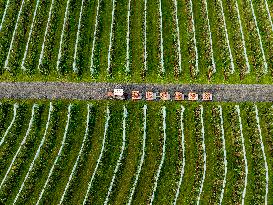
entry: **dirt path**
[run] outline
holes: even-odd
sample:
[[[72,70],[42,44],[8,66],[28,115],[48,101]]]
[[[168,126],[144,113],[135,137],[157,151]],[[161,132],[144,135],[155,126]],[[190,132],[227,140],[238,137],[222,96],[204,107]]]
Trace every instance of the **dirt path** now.
[[[262,101],[273,102],[273,85],[254,85],[256,84],[248,85],[209,85],[193,84],[189,85],[181,84],[183,85],[167,84],[163,85],[155,84],[127,84],[105,83],[71,83],[49,82],[44,83],[42,82],[30,82],[32,83],[20,82],[12,83],[2,82],[0,85],[0,98],[25,99],[29,98],[33,99],[77,99],[81,100],[92,99],[98,99],[96,100],[106,99],[106,92],[112,90],[115,88],[123,88],[127,94],[134,90],[138,90],[144,93],[147,91],[169,91],[172,97],[175,91],[181,91],[186,94],[190,91],[195,91],[200,94],[204,91],[209,91],[213,93],[213,101],[224,101],[241,102],[245,101],[262,102]]]

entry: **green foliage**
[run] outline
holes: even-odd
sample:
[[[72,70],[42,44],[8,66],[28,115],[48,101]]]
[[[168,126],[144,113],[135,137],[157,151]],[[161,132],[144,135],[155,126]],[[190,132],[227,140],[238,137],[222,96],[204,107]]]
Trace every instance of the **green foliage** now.
[[[101,148],[105,122],[106,107],[109,106],[110,112],[110,120],[107,132],[105,149],[91,188],[88,198],[89,203],[103,203],[107,194],[121,150],[122,142],[122,135],[123,105],[128,109],[128,117],[126,121],[126,145],[119,169],[117,173],[109,200],[112,204],[117,204],[121,201],[127,201],[134,182],[136,171],[142,154],[143,120],[143,102],[124,102],[116,101],[108,102],[54,101],[53,110],[44,144],[18,198],[18,203],[28,204],[37,200],[60,148],[67,120],[67,106],[72,103],[71,117],[66,140],[60,157],[54,169],[42,199],[42,203],[52,203],[57,204],[60,200],[81,147],[86,128],[87,103],[91,103],[89,131],[82,155],[72,179],[64,201],[68,204],[77,204],[82,202],[87,190],[88,183],[96,165]],[[183,119],[185,139],[185,171],[177,203],[196,203],[204,170],[204,165],[202,141],[201,104],[204,110],[203,114],[205,141],[207,156],[207,171],[200,202],[218,203],[223,183],[224,172],[222,136],[220,116],[218,103],[184,103],[185,110]],[[155,176],[159,166],[162,155],[163,136],[162,121],[162,107],[166,106],[167,113],[166,118],[166,154],[155,194],[155,203],[167,203],[174,200],[181,171],[182,156],[180,119],[181,103],[173,102],[147,102],[147,134],[144,163],[137,184],[132,204],[149,203],[153,188]],[[223,203],[241,203],[246,174],[238,114],[234,103],[222,103],[227,157],[227,178]],[[265,194],[265,173],[263,156],[261,150],[259,133],[257,127],[254,108],[252,103],[241,103],[240,106],[242,122],[242,128],[245,140],[246,154],[248,162],[248,182],[245,202],[254,201],[258,203],[263,203]],[[21,185],[43,136],[48,112],[48,101],[40,101],[35,111],[33,124],[26,142],[22,147],[6,180],[0,191],[1,203],[12,203]],[[0,165],[2,171],[0,177],[2,180],[7,169],[25,134],[29,123],[31,106],[34,101],[19,102],[18,115],[4,143],[0,148],[1,158]],[[257,103],[263,140],[269,169],[269,190],[272,190],[271,172],[273,163],[272,156],[272,116],[273,111],[270,103]],[[0,113],[11,115],[14,101],[3,101],[0,107]],[[268,195],[268,203],[272,202],[272,197]],[[4,123],[3,132],[9,123]],[[12,116],[6,118],[10,120]],[[4,122],[5,118],[0,118]]]

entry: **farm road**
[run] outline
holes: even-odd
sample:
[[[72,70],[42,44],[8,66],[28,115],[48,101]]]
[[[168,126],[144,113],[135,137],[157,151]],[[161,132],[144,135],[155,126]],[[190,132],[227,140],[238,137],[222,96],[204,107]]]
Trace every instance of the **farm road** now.
[[[260,102],[273,102],[273,85],[258,85],[260,84],[244,85],[239,84],[229,85],[219,84],[215,85],[197,84],[166,84],[162,85],[158,84],[130,84],[108,83],[73,83],[51,82],[2,82],[0,85],[0,98],[19,99],[74,99],[85,100],[92,99],[99,100],[106,99],[106,92],[112,90],[115,88],[123,88],[127,93],[131,93],[132,90],[138,90],[144,93],[147,91],[169,91],[172,96],[175,91],[180,91],[187,93],[190,91],[195,91],[200,94],[204,91],[209,91],[213,93],[213,101],[220,101],[241,102],[245,101]]]

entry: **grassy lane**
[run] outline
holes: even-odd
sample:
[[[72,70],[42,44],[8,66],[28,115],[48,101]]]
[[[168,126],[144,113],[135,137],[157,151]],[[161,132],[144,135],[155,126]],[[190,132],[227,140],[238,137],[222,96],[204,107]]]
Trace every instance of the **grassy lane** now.
[[[255,112],[253,104],[245,104],[241,107],[243,111],[242,114],[243,123],[246,149],[248,160],[249,169],[248,182],[247,192],[245,201],[248,205],[250,203],[259,204],[263,204],[265,200],[266,183],[265,168],[264,162],[263,155],[260,143],[260,138],[257,123],[255,116]]]
[[[199,73],[197,77],[200,80],[205,81],[209,80],[207,75],[208,71],[208,65],[210,61],[210,56],[206,56],[206,49],[209,49],[205,47],[206,41],[209,41],[208,30],[208,25],[206,19],[205,13],[201,11],[204,10],[205,12],[205,5],[201,2],[203,1],[194,1],[193,4],[193,10],[195,23],[196,35],[197,47],[198,51],[199,65]]]
[[[179,144],[181,144],[181,135],[179,134],[180,124],[181,107],[177,104],[168,104],[166,110],[166,131],[167,135],[166,146],[166,155],[164,163],[161,172],[158,184],[158,187],[155,195],[154,204],[171,204],[174,200],[175,195],[177,187],[177,183],[180,177],[180,167],[182,159],[179,159],[180,153],[181,153],[179,149]]]
[[[189,73],[192,80],[195,79],[199,72],[198,50],[196,39],[196,25],[195,21],[196,21],[195,17],[193,1],[189,0],[188,0],[186,1],[185,2],[186,10],[185,10],[188,23],[187,32],[188,30],[187,37],[187,46],[189,57],[189,62],[188,60],[189,66]]]
[[[67,180],[66,185],[61,198],[59,201],[59,204],[67,203],[71,201],[72,193],[76,192],[75,187],[76,189],[75,184],[77,184],[78,180],[78,176],[80,172],[80,170],[83,166],[87,156],[87,152],[90,151],[91,146],[89,146],[91,141],[91,137],[94,130],[95,116],[95,109],[92,104],[87,104],[87,110],[86,114],[85,127],[84,136],[82,140],[80,149],[78,152],[77,157],[74,163],[73,162],[73,167],[71,171]],[[81,105],[84,106],[86,105]]]
[[[1,32],[0,33],[0,67],[1,75],[4,71],[4,66],[6,58],[7,55],[9,50],[10,44],[17,19],[18,14],[19,12],[20,6],[22,1],[21,0],[18,0],[14,1],[10,1],[9,7],[8,7],[6,16],[3,23]]]
[[[101,0],[100,15],[100,22],[98,26],[98,34],[95,52],[94,54],[95,58],[94,57],[95,75],[96,73],[99,75],[97,79],[101,81],[108,78],[108,74],[107,70],[108,64],[108,54],[109,42],[111,26],[112,18],[112,0]]]
[[[226,19],[227,27],[229,34],[230,41],[234,58],[234,61],[236,73],[232,76],[231,76],[235,82],[236,81],[240,79],[244,79],[246,76],[247,67],[245,58],[243,44],[241,35],[240,26],[238,18],[238,14],[236,8],[236,1],[238,0],[222,0]],[[240,14],[241,16],[241,10],[240,12],[239,10]]]
[[[28,50],[26,51],[26,46],[21,51],[23,54],[27,51],[25,60],[23,67],[24,66],[27,72],[27,73],[32,74],[38,70],[34,69],[38,66],[39,55],[41,51],[41,47],[43,42],[43,38],[46,27],[48,16],[49,8],[50,10],[51,1],[40,1],[40,3],[38,7],[32,32],[28,46]],[[29,38],[29,32],[26,37]],[[23,75],[26,73],[24,72],[21,74]],[[21,63],[19,68],[21,69]]]
[[[146,150],[146,154],[143,165],[142,170],[139,177],[139,181],[137,186],[135,190],[135,194],[133,198],[132,204],[142,204],[149,203],[154,183],[154,177],[158,168],[160,162],[161,156],[161,152],[160,140],[159,140],[162,136],[161,137],[162,118],[161,105],[157,103],[149,103],[147,110],[147,129]]]
[[[256,80],[261,81],[264,76],[264,69],[265,69],[263,57],[262,52],[259,41],[259,38],[257,30],[253,16],[251,10],[251,6],[249,1],[243,0],[238,0],[238,5],[241,12],[242,22],[244,27],[246,31],[246,36],[245,34],[247,44],[250,48],[250,61],[253,66],[255,70],[256,71],[252,70],[253,74],[255,73]]]
[[[56,65],[58,56],[59,44],[61,36],[62,29],[64,16],[66,7],[66,1],[56,0],[54,0],[54,2],[50,24],[45,42],[44,55],[43,53],[42,63],[39,69],[42,74],[46,75],[51,74],[49,75],[56,76],[57,74]]]
[[[115,167],[121,151],[122,133],[123,108],[118,102],[114,102],[109,105],[110,113],[109,127],[107,132],[105,152],[103,154],[101,162],[97,170],[93,184],[89,193],[88,203],[95,204],[103,204],[107,195],[108,189],[110,185],[114,172]]]
[[[128,4],[128,0],[118,0],[116,4],[116,12],[113,32],[114,32],[113,44],[112,57],[112,76],[115,78],[119,78],[121,79],[125,77],[126,61],[126,49],[127,43],[126,39],[127,31],[127,18]]]
[[[147,65],[146,80],[149,81],[150,79],[157,78],[161,71],[160,62],[160,28],[159,23],[160,25],[159,6],[159,0],[154,0],[147,2]]]
[[[227,156],[228,165],[227,176],[227,182],[223,201],[224,205],[226,203],[240,204],[242,199],[242,193],[244,188],[245,172],[245,167],[243,154],[242,147],[242,143],[240,134],[239,121],[237,112],[235,111],[234,104],[228,104],[223,107],[224,129],[225,129]]]
[[[1,140],[4,135],[4,134],[12,121],[13,115],[13,104],[12,104],[8,102],[2,101],[0,105],[0,132]]]
[[[238,81],[240,78],[240,73],[241,71],[239,67],[238,66],[240,60],[243,60],[241,59],[239,60],[238,56],[238,52],[236,47],[239,43],[240,46],[239,37],[240,39],[240,31],[238,27],[237,15],[236,11],[232,12],[229,11],[233,10],[229,8],[232,7],[232,3],[230,2],[225,3],[227,2],[225,0],[221,0],[222,2],[224,15],[225,15],[226,28],[227,28],[229,42],[233,58],[234,64],[234,70],[235,68],[234,74],[230,75],[229,78],[232,81]],[[239,35],[237,38],[237,40],[235,36],[236,34]],[[241,53],[243,52],[239,50]],[[241,64],[243,63],[241,62],[240,62]]]
[[[273,76],[273,52],[271,48],[272,48],[273,44],[273,33],[270,20],[269,20],[267,11],[266,10],[266,6],[264,1],[253,1],[253,5],[257,19],[259,28],[260,30],[262,40],[268,66],[269,75]],[[272,14],[272,9],[271,12]]]
[[[96,103],[93,105],[90,122],[90,133],[86,142],[86,147],[84,150],[81,160],[79,164],[79,168],[75,174],[75,176],[67,193],[69,195],[66,199],[65,203],[70,204],[81,204],[84,198],[87,189],[88,183],[96,165],[96,162],[100,153],[100,149],[101,147],[104,128],[105,115],[106,105],[98,103]],[[87,162],[89,163],[84,163],[83,161]]]
[[[21,63],[23,57],[26,44],[28,37],[33,16],[36,3],[34,0],[29,0],[31,1],[25,1],[22,10],[19,20],[16,32],[15,33],[14,38],[11,45],[10,55],[7,55],[6,62],[9,62],[6,64],[4,65],[8,67],[8,72],[12,75],[17,75],[17,73],[21,71],[20,67]]]
[[[215,60],[217,71],[215,76],[215,80],[220,79],[228,79],[230,76],[231,65],[231,61],[229,53],[228,44],[226,38],[226,36],[224,24],[224,19],[222,15],[220,1],[207,1],[208,5],[209,19],[210,17],[213,45],[215,56]],[[225,19],[227,18],[225,14]]]
[[[79,69],[78,74],[79,79],[86,78],[90,78],[91,73],[90,72],[91,55],[93,42],[95,26],[96,19],[97,5],[97,1],[87,1],[85,0],[83,6],[83,10],[81,22],[80,35],[78,46],[77,58],[76,62],[78,69]]]
[[[113,191],[111,204],[120,204],[120,202],[126,203],[135,179],[136,171],[139,164],[142,153],[143,133],[143,109],[144,103],[130,103],[126,106],[128,110],[127,126],[126,133],[128,147],[126,153],[124,153],[124,162],[123,169],[122,173],[118,176],[116,183],[116,187]]]
[[[6,173],[14,155],[18,149],[19,146],[26,133],[27,128],[31,113],[31,106],[26,104],[20,104],[18,109],[17,111],[17,115],[14,123],[9,132],[5,138],[4,143],[1,145],[0,150],[0,170],[2,170],[0,174],[0,176],[1,182],[4,177]]]
[[[24,187],[18,200],[18,203],[32,204],[36,203],[40,192],[45,182],[56,155],[58,151],[60,142],[61,142],[65,124],[66,120],[67,106],[60,102],[57,102],[53,104],[54,106],[54,110],[52,114],[52,119],[50,124],[48,130],[45,142],[42,148],[31,173],[25,183]]]
[[[64,74],[65,75],[73,72],[73,66],[75,46],[78,24],[79,15],[81,7],[81,1],[74,0],[70,0],[69,4],[67,21],[65,26],[64,33],[63,41],[61,46],[61,50],[62,54],[60,59],[59,70],[60,74]]]
[[[219,110],[216,105],[207,105],[204,109],[204,121],[206,141],[207,163],[206,179],[204,185],[204,189],[203,194],[201,198],[201,204],[206,203],[214,204],[219,203],[220,196],[224,174],[223,157],[222,142],[221,138],[222,134],[220,129],[220,121]]]
[[[180,33],[179,40],[180,38],[181,55],[181,59],[182,69],[181,76],[179,76],[178,80],[181,82],[185,82],[190,79],[189,68],[189,63],[188,44],[188,25],[187,16],[185,12],[187,11],[186,8],[186,2],[182,1],[177,1],[177,8],[178,12],[177,13],[179,29],[180,29]]]
[[[260,104],[258,108],[259,110],[260,123],[262,131],[263,136],[263,140],[265,147],[265,152],[267,160],[269,170],[269,183],[268,187],[269,193],[270,193],[272,193],[273,189],[273,181],[271,180],[273,177],[273,138],[272,140],[273,132],[273,108],[271,103],[267,104]],[[273,196],[270,194],[269,194],[268,197],[268,204],[272,204],[273,202]]]
[[[5,203],[10,204],[12,203],[20,187],[21,183],[22,183],[30,165],[35,155],[37,149],[43,136],[43,132],[44,132],[48,114],[48,110],[46,106],[40,104],[38,108],[36,108],[32,126],[28,136],[25,143],[22,147],[13,164],[12,169],[7,176],[6,180],[0,193],[1,198],[6,199]]]
[[[183,178],[182,184],[180,189],[180,193],[178,199],[177,204],[189,204],[191,200],[190,196],[191,194],[192,188],[194,185],[194,179],[193,175],[195,172],[195,167],[197,160],[197,155],[196,142],[194,136],[194,126],[193,128],[194,122],[193,109],[195,105],[196,104],[185,104],[184,120],[184,124],[185,146],[185,172]]]
[[[224,34],[222,30],[222,26],[221,21],[218,20],[218,16],[221,14],[218,14],[216,10],[215,5],[212,1],[209,1],[207,0],[208,11],[208,15],[210,22],[212,37],[212,42],[213,50],[215,54],[216,73],[214,74],[212,79],[213,81],[216,80],[220,79],[223,80],[223,78],[225,71],[225,67],[223,64],[223,58],[226,58],[224,48],[224,44],[222,44],[224,41]]]
[[[194,182],[190,193],[187,198],[188,203],[191,204],[199,203],[201,198],[199,198],[199,196],[201,197],[202,195],[202,191],[201,187],[203,186],[204,172],[204,159],[203,157],[204,153],[202,145],[202,140],[203,136],[202,129],[203,131],[202,118],[202,109],[201,104],[200,106],[196,106],[193,111],[194,113],[194,139],[196,143],[196,148],[195,146],[196,152],[197,160],[195,164],[194,178]],[[205,132],[204,136],[205,138],[206,134]],[[204,116],[203,114],[203,118],[204,120]]]
[[[179,69],[178,62],[177,48],[175,45],[177,44],[176,35],[175,37],[176,31],[176,25],[175,18],[174,14],[175,8],[174,2],[169,0],[161,0],[162,4],[162,15],[163,39],[164,53],[164,57],[165,73],[164,78],[166,78],[171,82],[177,80],[178,76]]]
[[[68,179],[73,166],[78,154],[81,144],[82,140],[84,136],[86,120],[87,109],[85,103],[76,103],[72,105],[71,112],[71,117],[70,122],[67,133],[67,137],[64,148],[58,163],[54,170],[49,183],[47,187],[43,197],[41,203],[57,204],[61,198]],[[58,181],[60,183],[52,183]]]
[[[144,77],[144,25],[144,0],[138,1],[140,0],[132,0],[131,3],[131,39],[130,37],[132,51],[131,56],[132,56],[131,69],[132,76],[132,80],[136,82],[141,82]]]
[[[249,62],[251,66],[250,69],[251,72],[249,76],[247,76],[248,80],[246,81],[250,82],[252,80],[257,79],[257,63],[261,63],[255,61],[256,56],[254,55],[259,55],[259,58],[261,58],[260,50],[257,38],[257,34],[256,32],[254,23],[252,21],[252,17],[251,13],[247,12],[247,9],[251,9],[245,5],[244,1],[240,0],[237,0],[238,4],[238,9],[240,13],[241,19],[242,27],[244,34],[248,57],[249,57]],[[249,33],[250,30],[253,34]],[[255,37],[252,35],[255,33]]]

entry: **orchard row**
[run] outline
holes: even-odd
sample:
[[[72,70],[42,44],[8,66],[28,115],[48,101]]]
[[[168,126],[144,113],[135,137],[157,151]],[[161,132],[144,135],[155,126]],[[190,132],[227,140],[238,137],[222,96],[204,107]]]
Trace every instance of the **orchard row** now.
[[[128,204],[170,204],[197,204],[201,203],[222,204],[247,204],[254,201],[260,204],[273,202],[272,192],[273,188],[272,176],[273,172],[273,108],[271,103],[260,103],[256,104],[250,103],[239,104],[225,103],[205,103],[149,102],[103,102],[57,101],[52,102],[32,101],[3,101],[0,106],[0,170],[0,202],[4,204],[114,204],[118,204],[122,201]]]
[[[65,0],[67,1],[53,0],[49,1],[33,0],[28,1],[22,0],[5,0],[0,3],[0,16],[1,20],[0,31],[0,64],[2,79],[40,80],[45,79],[53,80],[58,79],[93,81],[99,81],[170,82],[226,82],[235,83],[239,81],[254,83],[260,82],[267,83],[272,82],[273,62],[273,27],[271,15],[273,7],[272,2],[265,0],[258,1],[246,0],[203,0],[199,1],[187,0],[178,1],[156,0],[149,1],[125,0],[121,1],[111,0],[97,0],[87,1]]]

